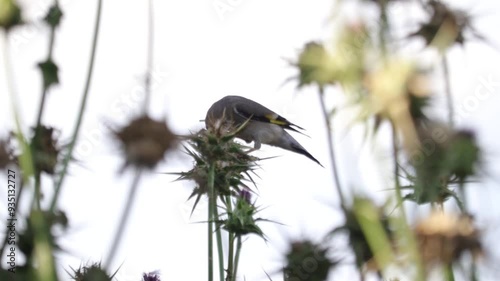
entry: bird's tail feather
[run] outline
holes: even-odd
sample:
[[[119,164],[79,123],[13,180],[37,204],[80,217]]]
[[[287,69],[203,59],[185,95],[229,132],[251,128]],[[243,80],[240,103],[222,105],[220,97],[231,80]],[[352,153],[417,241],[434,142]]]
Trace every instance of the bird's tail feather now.
[[[291,145],[293,151],[297,153],[301,154],[307,157],[318,164],[322,167],[325,167],[315,158],[306,150],[301,146],[295,143]]]

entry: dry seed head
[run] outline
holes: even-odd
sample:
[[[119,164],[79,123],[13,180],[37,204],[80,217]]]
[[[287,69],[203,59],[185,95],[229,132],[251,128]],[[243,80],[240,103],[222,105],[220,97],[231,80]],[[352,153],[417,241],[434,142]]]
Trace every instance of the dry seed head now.
[[[480,231],[474,226],[472,217],[468,215],[454,215],[435,211],[427,218],[418,223],[415,229],[416,236],[419,242],[420,250],[423,259],[426,264],[433,264],[437,263],[444,264],[449,264],[460,258],[463,253],[469,252],[475,257],[479,256],[482,252],[481,244],[479,239]]]
[[[11,161],[11,155],[7,146],[7,142],[3,140],[0,140],[0,169],[3,169],[7,167],[7,166]]]
[[[154,168],[163,158],[166,152],[175,148],[177,141],[176,137],[170,130],[164,122],[156,121],[147,116],[142,116],[132,121],[118,132],[114,132],[114,134],[121,142],[125,154],[126,160],[124,167],[131,165],[138,167]]]
[[[52,175],[55,171],[55,168],[60,150],[57,144],[58,140],[54,133],[55,133],[54,128],[41,125],[37,128],[32,128],[34,135],[31,141],[31,146],[35,153],[34,155],[34,159],[37,171],[41,172],[42,171]]]

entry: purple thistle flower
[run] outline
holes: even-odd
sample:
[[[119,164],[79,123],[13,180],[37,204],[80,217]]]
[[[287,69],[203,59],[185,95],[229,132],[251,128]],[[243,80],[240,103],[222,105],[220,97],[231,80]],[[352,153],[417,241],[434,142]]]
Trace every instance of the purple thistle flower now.
[[[245,188],[243,188],[240,192],[239,196],[249,204],[253,204],[251,202],[251,193],[249,189]]]
[[[157,271],[152,271],[154,272],[144,273],[143,272],[143,277],[141,281],[161,281],[159,275]]]

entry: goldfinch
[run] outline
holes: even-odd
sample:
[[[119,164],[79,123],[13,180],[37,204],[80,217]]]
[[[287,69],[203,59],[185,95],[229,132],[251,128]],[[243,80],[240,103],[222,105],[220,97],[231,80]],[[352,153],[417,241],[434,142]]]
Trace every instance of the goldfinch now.
[[[261,144],[266,144],[279,147],[305,156],[322,166],[320,162],[316,159],[285,130],[289,130],[301,133],[298,129],[303,130],[303,128],[288,121],[288,120],[262,105],[249,99],[239,96],[226,96],[213,104],[206,113],[205,124],[207,129],[222,126],[237,128],[249,121],[235,136],[249,143],[254,141],[254,149],[260,149]]]

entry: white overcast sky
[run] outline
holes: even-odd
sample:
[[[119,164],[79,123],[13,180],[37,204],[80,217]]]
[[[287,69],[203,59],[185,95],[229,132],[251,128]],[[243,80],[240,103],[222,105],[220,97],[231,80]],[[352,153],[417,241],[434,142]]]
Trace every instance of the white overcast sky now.
[[[226,95],[241,95],[258,101],[306,129],[311,138],[298,135],[297,139],[324,165],[324,169],[305,157],[267,146],[255,154],[262,157],[279,156],[262,162],[262,169],[257,171],[258,205],[265,207],[260,216],[285,224],[261,223],[269,240],[268,244],[258,237],[251,237],[244,242],[239,273],[248,280],[267,280],[263,271],[278,273],[289,239],[308,237],[317,240],[340,222],[337,197],[332,182],[325,133],[315,89],[296,91],[294,82],[283,85],[286,79],[296,74],[284,59],[294,59],[305,42],[331,38],[334,33],[330,20],[333,4],[331,0],[302,1],[192,0],[188,1],[154,1],[155,13],[154,77],[151,115],[165,119],[176,133],[183,134],[200,129],[207,110],[212,103]],[[104,4],[94,75],[81,135],[76,151],[79,164],[72,164],[60,202],[60,208],[68,213],[71,225],[70,232],[61,241],[68,253],[57,256],[62,280],[67,278],[64,270],[91,261],[105,260],[132,178],[131,173],[117,174],[123,161],[116,142],[111,139],[108,128],[125,124],[140,111],[146,62],[147,32],[147,0],[106,0]],[[120,281],[139,280],[142,272],[160,270],[163,280],[204,280],[206,276],[206,225],[193,223],[206,219],[205,204],[189,218],[192,201],[185,202],[194,185],[190,182],[173,182],[175,177],[149,172],[142,180],[131,218],[113,269],[124,263],[117,276]],[[474,128],[485,151],[485,170],[482,184],[473,186],[469,202],[481,225],[492,239],[499,234],[500,215],[499,193],[500,152],[498,141],[500,70],[500,51],[481,43],[472,43],[463,48],[454,48],[450,54],[453,93],[459,113],[457,126]],[[60,129],[62,142],[69,139],[77,113],[86,74],[97,1],[62,0],[64,17],[55,41],[54,60],[59,66],[61,83],[50,91],[43,122]],[[362,144],[360,126],[348,132],[349,115],[335,121],[339,168],[344,188],[369,195],[380,202],[389,181],[390,155],[387,149],[388,132],[384,129],[375,142]],[[42,18],[51,0],[23,0],[27,19],[33,23],[15,30],[9,42],[15,77],[15,87],[24,128],[31,126],[35,121],[40,96],[41,80],[35,64],[45,58],[48,44],[48,29],[35,20]],[[474,14],[474,26],[496,46],[500,46],[498,34],[500,3],[493,1],[463,1],[452,2]],[[5,136],[13,127],[13,115],[5,83],[4,56],[5,42],[2,38],[0,81],[0,135]],[[155,172],[177,172],[190,170],[192,160],[178,152],[157,168]],[[409,31],[416,26],[406,26],[410,18],[419,17],[412,10],[394,9],[395,20]],[[329,105],[339,105],[341,92],[336,89],[327,91]],[[221,15],[214,9],[213,2],[232,3],[233,9]],[[352,19],[358,10],[354,6],[339,14]],[[418,57],[429,66],[434,63],[431,55]],[[496,257],[500,257],[500,249],[487,247]],[[345,276],[352,270],[347,267],[337,273]],[[48,193],[52,184],[47,177],[44,182]],[[442,106],[435,114],[444,118],[445,112]],[[443,105],[442,90],[435,100]],[[273,280],[280,280],[279,274],[273,274]]]

